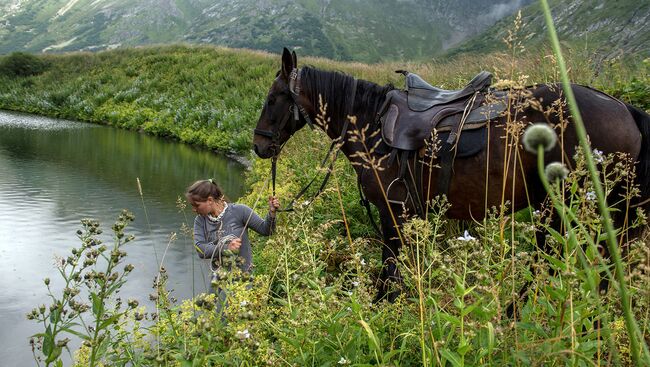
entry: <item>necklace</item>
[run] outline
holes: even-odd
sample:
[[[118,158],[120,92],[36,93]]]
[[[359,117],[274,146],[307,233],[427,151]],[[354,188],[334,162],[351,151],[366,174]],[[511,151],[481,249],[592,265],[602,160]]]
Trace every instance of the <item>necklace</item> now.
[[[228,207],[227,201],[226,203],[224,200],[224,206],[221,212],[215,217],[210,213],[208,213],[207,217],[209,221],[214,222],[220,221],[223,217]]]

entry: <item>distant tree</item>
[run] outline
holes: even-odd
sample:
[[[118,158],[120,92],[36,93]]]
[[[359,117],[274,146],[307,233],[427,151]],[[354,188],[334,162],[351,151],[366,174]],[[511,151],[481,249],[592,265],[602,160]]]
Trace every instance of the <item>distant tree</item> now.
[[[22,77],[36,75],[40,74],[48,68],[49,63],[32,54],[21,52],[14,52],[9,55],[1,59],[0,60],[0,74],[1,74],[11,77]]]

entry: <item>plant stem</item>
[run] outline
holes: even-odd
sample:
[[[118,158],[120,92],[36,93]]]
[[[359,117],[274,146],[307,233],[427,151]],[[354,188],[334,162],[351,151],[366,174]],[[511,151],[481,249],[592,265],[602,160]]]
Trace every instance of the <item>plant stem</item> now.
[[[618,290],[621,301],[627,331],[630,339],[632,358],[635,365],[641,365],[641,357],[639,353],[638,326],[631,310],[630,299],[625,282],[624,270],[620,253],[617,243],[616,236],[604,193],[589,144],[586,131],[570,83],[566,67],[547,0],[540,0],[543,9],[551,43],[560,69],[562,84],[574,123],[575,128],[579,141],[584,153],[587,165],[594,187],[597,196],[599,209],[603,218],[604,227],[607,233],[607,243],[609,252],[615,266],[615,273],[618,284]],[[644,364],[650,364],[650,357],[646,346],[644,346]]]

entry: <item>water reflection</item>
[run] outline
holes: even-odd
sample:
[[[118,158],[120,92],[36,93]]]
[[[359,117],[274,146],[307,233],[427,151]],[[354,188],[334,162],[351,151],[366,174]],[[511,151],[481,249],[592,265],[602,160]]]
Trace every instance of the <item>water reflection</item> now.
[[[128,254],[127,261],[137,266],[121,294],[122,298],[135,297],[145,304],[157,265],[166,249],[165,266],[170,274],[170,285],[179,299],[207,289],[205,264],[197,260],[189,238],[180,232],[181,223],[192,221],[193,215],[188,209],[182,214],[176,207],[176,199],[194,179],[215,177],[233,200],[243,193],[243,167],[234,161],[183,145],[132,132],[99,126],[12,113],[0,112],[0,291],[0,324],[5,326],[0,332],[0,358],[4,365],[34,365],[26,337],[39,331],[35,323],[25,320],[24,314],[39,304],[48,302],[42,279],[50,276],[54,287],[62,286],[53,264],[54,255],[66,256],[71,247],[79,245],[75,233],[82,217],[98,218],[104,229],[103,240],[112,244],[110,226],[122,208],[126,208],[134,212],[136,219],[128,232],[136,235],[137,240],[126,247]],[[136,176],[141,180],[146,211],[143,207],[136,183]],[[170,244],[169,237],[172,232],[178,232],[178,239]]]

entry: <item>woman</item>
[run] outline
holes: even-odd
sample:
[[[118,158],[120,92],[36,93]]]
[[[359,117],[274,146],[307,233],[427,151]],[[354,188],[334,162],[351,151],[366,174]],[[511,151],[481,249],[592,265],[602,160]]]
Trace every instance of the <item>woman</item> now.
[[[200,258],[210,259],[217,268],[223,266],[221,259],[227,250],[238,254],[242,261],[237,264],[243,272],[250,272],[252,268],[252,251],[247,232],[249,227],[258,233],[267,236],[271,235],[275,227],[275,219],[276,211],[279,207],[279,200],[273,196],[269,197],[269,212],[263,220],[250,208],[246,205],[226,202],[222,191],[213,179],[197,181],[188,188],[185,196],[197,215],[194,222],[194,236],[195,246]]]

